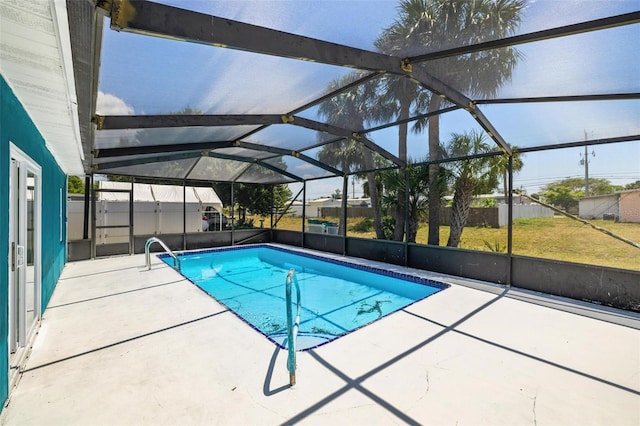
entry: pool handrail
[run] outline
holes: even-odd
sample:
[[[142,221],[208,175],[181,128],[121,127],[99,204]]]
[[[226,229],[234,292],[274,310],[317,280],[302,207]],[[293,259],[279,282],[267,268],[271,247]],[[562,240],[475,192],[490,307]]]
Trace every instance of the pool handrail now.
[[[301,295],[297,277],[293,268],[291,268],[287,275],[285,284],[286,300],[287,327],[288,355],[287,367],[289,372],[290,386],[295,385],[296,381],[295,375],[296,365],[296,341],[300,322],[301,300]],[[292,306],[292,282],[295,286],[296,290],[297,307],[295,321],[293,321]]]
[[[160,239],[156,237],[151,237],[146,241],[145,246],[145,263],[148,270],[152,269],[151,268],[150,252],[150,248],[153,243],[157,243],[161,245],[164,250],[174,259],[174,267],[177,271],[181,271],[181,265],[180,260],[176,254],[168,248],[168,246]]]

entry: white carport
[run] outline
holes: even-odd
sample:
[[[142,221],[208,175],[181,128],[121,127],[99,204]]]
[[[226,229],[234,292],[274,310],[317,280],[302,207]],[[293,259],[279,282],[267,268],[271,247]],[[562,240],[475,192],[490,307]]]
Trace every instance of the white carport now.
[[[124,191],[132,191],[134,208],[133,222],[134,226],[134,235],[156,235],[187,232],[202,232],[202,213],[207,210],[221,211],[223,206],[221,200],[212,188],[204,187],[179,186],[135,183],[104,181],[99,181],[96,203],[96,244],[128,242],[129,193]],[[68,205],[68,240],[82,239],[83,212],[83,201],[69,200]],[[122,228],[100,228],[100,226],[113,226],[122,224]]]

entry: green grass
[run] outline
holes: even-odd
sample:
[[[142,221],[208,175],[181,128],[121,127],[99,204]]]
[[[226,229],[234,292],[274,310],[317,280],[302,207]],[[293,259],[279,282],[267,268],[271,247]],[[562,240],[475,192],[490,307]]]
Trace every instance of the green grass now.
[[[634,270],[640,270],[640,249],[598,231],[583,223],[564,217],[557,216],[552,218],[516,219],[513,226],[513,254]],[[507,252],[507,228],[466,227],[463,231],[459,248],[486,251]],[[593,220],[593,224],[640,244],[640,223],[616,223],[611,221]],[[353,231],[364,218],[349,218],[348,223],[348,236],[367,238],[375,238],[375,232],[359,232]],[[302,226],[301,218],[284,217],[278,225],[278,229],[288,229],[300,231]],[[418,243],[427,244],[428,224],[421,224],[416,241]],[[446,245],[449,234],[449,227],[441,226],[440,231],[440,245]],[[329,220],[339,222],[338,218],[326,218]]]

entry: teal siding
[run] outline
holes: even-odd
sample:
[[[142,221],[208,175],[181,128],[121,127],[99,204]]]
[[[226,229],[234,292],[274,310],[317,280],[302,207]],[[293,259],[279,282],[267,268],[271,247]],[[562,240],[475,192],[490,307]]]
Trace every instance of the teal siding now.
[[[5,136],[5,121],[9,122],[9,118],[4,119],[8,109],[5,105],[8,97],[6,92],[8,92],[4,79],[0,76],[0,189],[0,281],[2,284],[0,287],[0,401],[4,402],[8,395],[8,237],[9,219],[8,215],[9,197],[9,167],[7,167],[9,160],[9,145],[8,140]]]
[[[66,199],[66,176],[45,145],[45,141],[3,77],[0,76],[0,251],[0,259],[8,259],[9,195],[9,142],[13,143],[42,167],[42,236],[41,253],[42,297],[41,304],[43,312],[49,301],[65,263],[66,255],[66,224],[63,220],[63,242],[60,241],[60,187],[63,191],[63,199]],[[8,261],[0,261],[0,274],[2,285],[0,289],[0,401],[4,402],[8,394]],[[62,202],[63,218],[66,218],[66,203]]]

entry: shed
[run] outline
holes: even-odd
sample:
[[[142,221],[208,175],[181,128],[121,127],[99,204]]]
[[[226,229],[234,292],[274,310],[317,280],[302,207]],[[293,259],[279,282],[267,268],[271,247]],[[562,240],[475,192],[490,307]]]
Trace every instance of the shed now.
[[[610,219],[622,222],[633,223],[640,223],[640,189],[631,189],[610,194],[584,197],[579,200],[579,217],[587,219]]]

